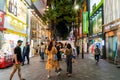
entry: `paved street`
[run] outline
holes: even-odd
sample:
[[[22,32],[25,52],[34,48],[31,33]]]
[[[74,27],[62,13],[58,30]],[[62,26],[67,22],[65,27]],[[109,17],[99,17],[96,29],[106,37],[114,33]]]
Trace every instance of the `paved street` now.
[[[49,79],[50,80],[120,80],[120,69],[116,68],[116,65],[111,64],[103,60],[100,60],[100,62],[97,66],[95,63],[94,59],[89,55],[85,55],[85,59],[80,59],[82,58],[77,59],[76,61],[73,65],[73,74],[71,78],[70,76],[70,78],[66,76],[66,66],[65,61],[62,61],[61,64],[61,68],[64,70],[62,71],[60,76],[56,76],[55,72],[54,71],[53,69],[52,74],[52,75],[51,79]],[[26,80],[47,80],[47,72],[45,69],[45,62],[40,62],[40,59],[38,55],[37,57],[35,57],[31,58],[31,62],[30,65],[26,65],[22,67],[22,72],[25,79],[26,77]],[[0,80],[9,80],[8,78],[12,68],[11,67],[4,69],[0,69]],[[17,75],[16,73],[13,79],[14,80],[19,80]]]

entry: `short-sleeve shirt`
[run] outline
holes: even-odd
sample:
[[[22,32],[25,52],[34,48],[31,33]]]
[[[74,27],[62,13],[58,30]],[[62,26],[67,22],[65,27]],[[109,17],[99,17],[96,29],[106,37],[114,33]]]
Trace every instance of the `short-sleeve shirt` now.
[[[22,60],[21,49],[18,45],[16,48],[15,46],[14,53],[15,54],[17,55],[17,61],[22,62]]]

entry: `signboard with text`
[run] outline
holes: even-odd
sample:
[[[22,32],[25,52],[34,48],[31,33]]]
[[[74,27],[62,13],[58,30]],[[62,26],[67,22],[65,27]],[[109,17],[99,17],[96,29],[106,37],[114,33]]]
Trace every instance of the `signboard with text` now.
[[[82,24],[83,30],[83,34],[88,34],[88,23],[89,25],[88,20],[88,12],[83,12],[82,15]]]

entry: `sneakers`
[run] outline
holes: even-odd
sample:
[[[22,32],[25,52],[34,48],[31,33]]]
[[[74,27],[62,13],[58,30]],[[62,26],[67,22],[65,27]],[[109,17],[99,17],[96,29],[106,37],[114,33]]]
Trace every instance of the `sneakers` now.
[[[66,75],[69,77],[71,77],[71,74]]]
[[[50,75],[46,76],[49,78],[47,79],[50,79]]]
[[[60,76],[60,72],[57,72],[57,76]]]
[[[22,80],[27,80],[23,78],[22,78]]]

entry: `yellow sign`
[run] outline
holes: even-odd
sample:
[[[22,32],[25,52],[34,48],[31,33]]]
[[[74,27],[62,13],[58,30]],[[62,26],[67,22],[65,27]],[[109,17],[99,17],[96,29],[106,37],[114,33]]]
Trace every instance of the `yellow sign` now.
[[[36,2],[38,0],[32,0],[32,2]]]
[[[14,28],[15,30],[19,31],[23,31],[25,28],[25,26],[21,23],[16,20],[11,20],[10,23]]]
[[[8,29],[5,31],[13,34],[14,34],[25,37],[27,37],[27,34],[22,33],[14,31],[15,30]]]
[[[27,14],[27,6],[20,0],[6,0],[6,15],[8,15],[15,19],[16,19],[24,24],[26,24]],[[16,8],[16,9],[15,10],[15,8]]]

